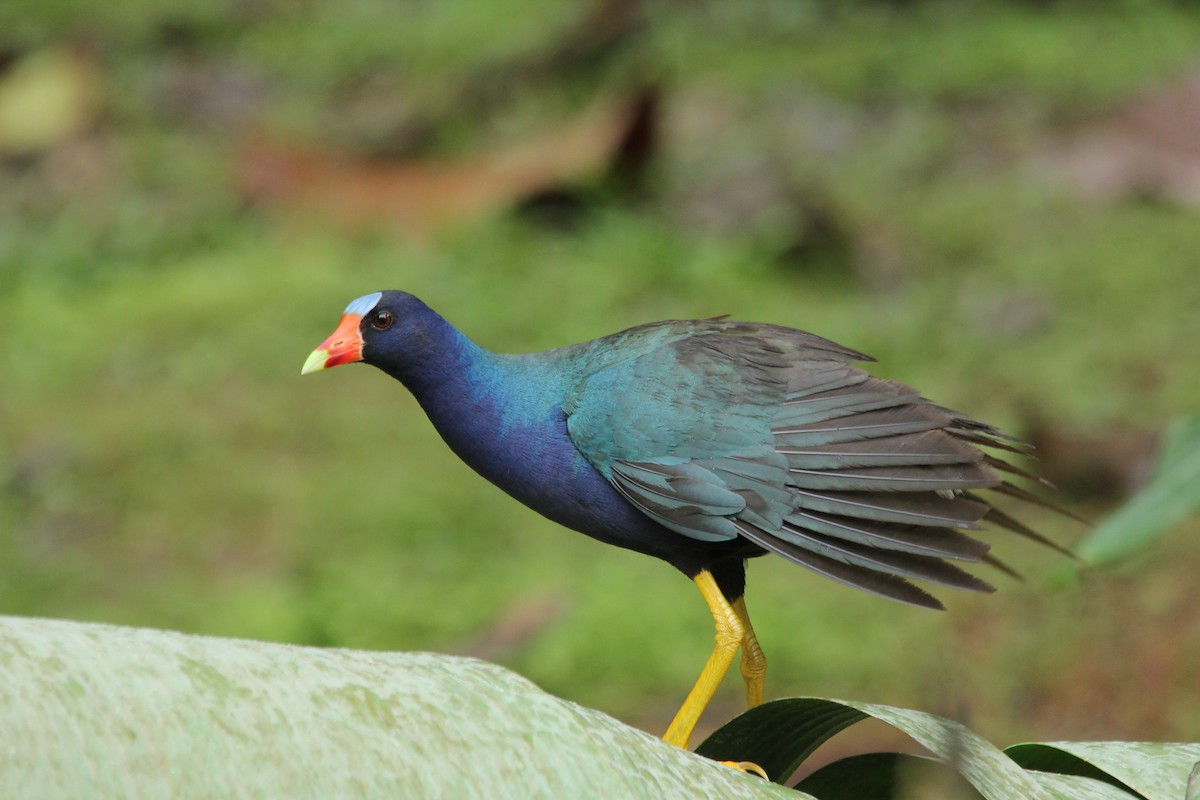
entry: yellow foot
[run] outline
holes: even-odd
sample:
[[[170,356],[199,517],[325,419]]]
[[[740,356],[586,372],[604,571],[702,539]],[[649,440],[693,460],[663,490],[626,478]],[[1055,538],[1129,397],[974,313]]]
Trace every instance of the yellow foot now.
[[[744,635],[743,624],[734,609],[723,595],[711,573],[705,570],[700,572],[694,579],[714,618],[715,628],[714,649],[683,704],[663,737],[664,742],[686,749],[695,726],[705,708],[711,700],[737,652],[742,646]]]
[[[718,762],[741,772],[754,774],[765,780],[770,781],[768,776],[763,768],[752,762],[745,761],[739,762],[727,761]]]

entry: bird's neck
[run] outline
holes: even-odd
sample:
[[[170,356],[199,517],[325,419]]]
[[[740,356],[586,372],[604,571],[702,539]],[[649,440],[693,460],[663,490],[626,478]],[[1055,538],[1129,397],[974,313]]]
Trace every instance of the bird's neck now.
[[[656,524],[633,508],[581,453],[569,436],[564,401],[579,379],[570,362],[576,350],[569,348],[527,355],[501,355],[478,346],[431,311],[429,320],[422,324],[419,346],[405,355],[404,363],[374,363],[407,385],[447,444],[471,468],[508,494],[548,518],[602,540],[637,549],[647,540],[646,530]]]
[[[426,309],[428,316],[403,352],[376,361],[376,366],[405,385],[427,411],[440,407],[454,407],[467,387],[471,371],[494,360],[495,354],[479,346],[441,317]]]
[[[422,328],[421,338],[405,353],[403,361],[376,363],[381,369],[403,383],[415,397],[443,439],[469,465],[507,490],[505,474],[510,471],[514,437],[523,441],[525,449],[549,438],[550,428],[561,423],[561,392],[556,382],[556,371],[536,356],[500,355],[480,346],[431,311]]]

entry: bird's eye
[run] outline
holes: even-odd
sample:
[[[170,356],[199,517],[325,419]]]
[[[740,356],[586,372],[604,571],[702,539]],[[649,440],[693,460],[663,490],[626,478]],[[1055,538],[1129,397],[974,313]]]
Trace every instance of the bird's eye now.
[[[390,328],[394,320],[393,315],[390,311],[384,310],[380,310],[373,313],[370,318],[370,324],[374,329],[382,331]]]

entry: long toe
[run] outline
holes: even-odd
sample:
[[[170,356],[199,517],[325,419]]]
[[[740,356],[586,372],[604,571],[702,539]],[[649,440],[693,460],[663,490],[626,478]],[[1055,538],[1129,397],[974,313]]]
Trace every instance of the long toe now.
[[[764,769],[760,766],[753,762],[745,761],[736,762],[732,761],[723,761],[719,763],[744,773],[754,774],[768,781],[770,780]]]

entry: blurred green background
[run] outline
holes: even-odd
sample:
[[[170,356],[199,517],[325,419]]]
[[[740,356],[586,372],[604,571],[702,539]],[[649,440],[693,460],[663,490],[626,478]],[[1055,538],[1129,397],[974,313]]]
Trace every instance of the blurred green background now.
[[[472,474],[446,449],[402,386],[363,366],[300,379],[299,367],[353,297],[388,287],[419,295],[483,345],[514,353],[581,341],[652,319],[722,315],[800,326],[876,356],[875,373],[916,385],[929,397],[1034,440],[1066,506],[1101,519],[1144,480],[1159,432],[1200,398],[1200,183],[1200,12],[1187,2],[677,2],[505,0],[446,3],[131,0],[110,4],[6,0],[0,21],[0,613],[94,620],[305,644],[474,654],[510,666],[551,691],[661,733],[711,649],[711,621],[693,586],[662,563],[594,543],[536,517]],[[991,739],[1195,739],[1200,728],[1200,525],[1194,517],[1128,565],[1055,583],[1067,559],[1000,534],[995,552],[1028,575],[988,597],[948,596],[944,615],[902,607],[839,587],[773,558],[751,563],[748,602],[770,662],[768,696],[815,694],[913,706],[962,718]],[[1025,518],[1063,544],[1085,536],[1085,527],[1037,509]],[[741,682],[731,676],[703,723],[714,725],[741,709]]]

